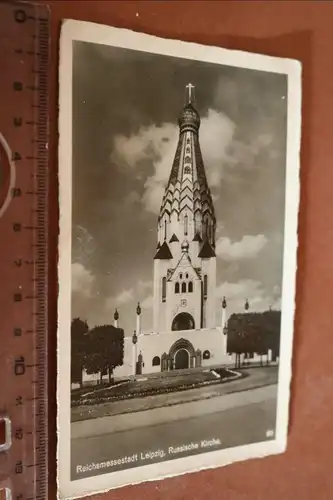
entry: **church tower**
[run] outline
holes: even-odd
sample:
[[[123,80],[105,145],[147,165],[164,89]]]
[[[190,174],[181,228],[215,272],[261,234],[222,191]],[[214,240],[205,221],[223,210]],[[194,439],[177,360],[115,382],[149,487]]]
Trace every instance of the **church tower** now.
[[[179,117],[179,138],[171,171],[162,201],[158,219],[157,238],[157,248],[154,260],[154,333],[173,330],[189,330],[215,327],[215,304],[216,270],[215,241],[216,222],[213,203],[206,176],[199,141],[200,117],[195,107],[194,86],[189,83],[186,87],[185,105]]]

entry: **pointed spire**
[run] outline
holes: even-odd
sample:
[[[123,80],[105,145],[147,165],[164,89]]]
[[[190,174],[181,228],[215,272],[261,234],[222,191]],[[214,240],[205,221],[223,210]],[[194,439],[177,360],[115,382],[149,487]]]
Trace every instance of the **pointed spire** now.
[[[249,304],[248,299],[246,299],[245,306],[245,310],[248,311],[249,309]]]
[[[214,257],[216,256],[215,252],[213,248],[207,240],[203,243],[203,244],[198,255],[199,258],[209,258]]]
[[[176,233],[174,233],[169,241],[169,243],[175,242],[179,242],[179,240],[177,236],[174,234]]]
[[[194,237],[193,240],[193,241],[201,243],[202,241],[202,239],[199,233],[197,232]]]
[[[199,140],[200,117],[195,107],[194,84],[188,83],[185,88],[186,92],[185,106],[181,111],[179,118],[179,138],[169,178],[162,201],[159,216],[159,230],[158,235],[161,248],[161,252],[156,252],[155,259],[170,258],[170,248],[163,244],[173,239],[173,228],[170,224],[171,218],[175,215],[180,219],[184,219],[184,236],[191,240],[209,243],[202,251],[202,258],[209,258],[215,256],[214,248],[216,220],[213,202],[206,176]],[[180,238],[180,231],[178,237]]]
[[[169,247],[166,241],[164,241],[164,242],[157,251],[155,255],[154,259],[161,260],[165,260],[172,259],[173,257]]]
[[[137,315],[140,315],[141,314],[141,310],[140,303],[138,302],[136,310]]]
[[[119,318],[119,314],[117,309],[115,309],[114,315],[114,319],[116,322]]]
[[[225,309],[226,309],[227,305],[226,299],[224,295],[222,302],[222,308]]]

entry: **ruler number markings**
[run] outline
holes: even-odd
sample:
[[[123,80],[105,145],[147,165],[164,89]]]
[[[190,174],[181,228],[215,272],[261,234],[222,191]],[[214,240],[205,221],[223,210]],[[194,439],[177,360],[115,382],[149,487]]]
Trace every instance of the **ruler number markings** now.
[[[17,57],[18,65],[25,57],[28,64],[19,66],[21,76],[14,74],[10,85],[17,105],[9,119],[13,129],[11,161],[15,162],[18,182],[11,189],[12,202],[24,207],[23,200],[31,207],[30,211],[17,212],[11,223],[14,250],[11,264],[17,280],[23,279],[17,288],[12,291],[12,299],[15,309],[25,305],[31,312],[31,325],[14,323],[8,333],[15,339],[12,367],[13,382],[11,395],[12,399],[11,407],[17,409],[13,414],[13,445],[11,465],[13,475],[22,479],[13,482],[12,500],[47,500],[47,378],[46,370],[47,338],[47,237],[47,177],[48,155],[47,151],[48,129],[48,100],[49,22],[47,10],[44,6],[28,5],[18,7],[14,4],[0,7],[0,11],[6,10],[12,13],[13,22],[22,28],[23,37],[13,36],[10,40],[14,46],[6,57]],[[19,417],[24,405],[29,407],[23,414],[29,415],[31,407],[31,414],[27,421]],[[22,76],[21,69],[31,67],[30,78]],[[35,340],[23,342],[24,334],[33,334]],[[20,47],[15,46],[15,40],[25,40]],[[27,102],[32,116],[26,117]],[[23,150],[26,143],[34,152]],[[31,291],[26,289],[27,277],[32,274],[28,281]],[[20,244],[32,240],[31,247]],[[30,397],[25,389],[28,379]],[[15,249],[22,249],[20,254],[15,255]],[[25,256],[23,248],[30,254]],[[26,216],[33,220],[26,222]],[[32,139],[27,144],[26,137]],[[30,178],[31,186],[27,184]]]

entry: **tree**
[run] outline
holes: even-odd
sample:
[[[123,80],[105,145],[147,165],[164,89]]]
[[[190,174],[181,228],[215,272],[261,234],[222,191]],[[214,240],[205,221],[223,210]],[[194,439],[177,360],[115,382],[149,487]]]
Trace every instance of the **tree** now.
[[[279,355],[280,339],[280,332],[281,312],[272,310],[259,313],[241,313],[231,315],[228,321],[228,344],[227,346],[228,352],[236,354],[236,365],[240,363],[240,353],[249,354],[255,352],[262,356],[267,354],[268,350],[272,350],[273,358]]]
[[[84,365],[86,355],[87,351],[87,345],[88,335],[89,328],[87,322],[82,320],[79,318],[73,318],[71,325],[71,383],[79,383],[82,388],[82,373]]]
[[[88,353],[85,360],[85,366],[88,373],[100,373],[100,383],[102,383],[102,379],[104,374],[108,373],[109,379],[109,383],[111,383],[114,368],[123,364],[124,350],[124,331],[111,325],[95,326],[89,333],[89,344]]]

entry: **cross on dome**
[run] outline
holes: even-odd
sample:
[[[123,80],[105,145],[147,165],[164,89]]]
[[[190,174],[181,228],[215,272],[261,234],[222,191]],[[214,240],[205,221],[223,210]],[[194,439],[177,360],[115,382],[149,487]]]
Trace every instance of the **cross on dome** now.
[[[186,104],[188,104],[192,103],[193,100],[194,102],[194,91],[195,87],[192,83],[188,83],[186,86],[187,91],[187,95]]]

